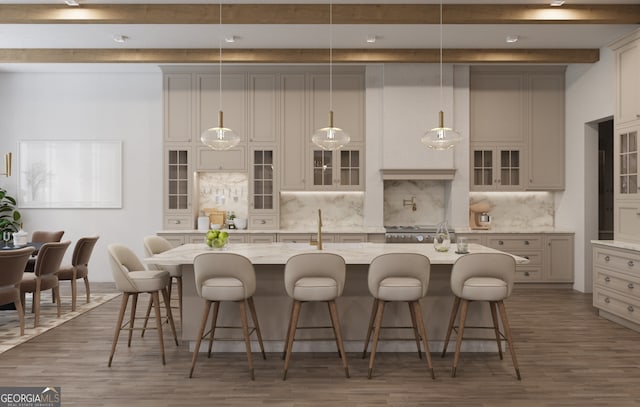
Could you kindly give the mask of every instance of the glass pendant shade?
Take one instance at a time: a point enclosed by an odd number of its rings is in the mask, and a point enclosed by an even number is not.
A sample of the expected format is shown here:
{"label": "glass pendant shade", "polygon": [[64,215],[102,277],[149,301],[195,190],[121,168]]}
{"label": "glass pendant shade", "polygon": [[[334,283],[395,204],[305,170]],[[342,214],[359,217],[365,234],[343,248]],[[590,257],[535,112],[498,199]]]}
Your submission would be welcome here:
{"label": "glass pendant shade", "polygon": [[439,127],[434,128],[429,131],[421,138],[421,142],[427,147],[434,150],[448,150],[452,148],[461,141],[462,138],[460,134],[451,128],[444,127],[444,115],[441,110],[439,113]]}
{"label": "glass pendant shade", "polygon": [[333,118],[333,111],[329,111],[329,126],[324,128],[318,129],[312,136],[312,142],[316,145],[325,150],[338,150],[350,142],[350,136],[340,128],[334,127]]}
{"label": "glass pendant shade", "polygon": [[223,112],[219,110],[218,127],[212,127],[204,131],[201,135],[201,142],[214,150],[227,150],[234,147],[239,144],[240,138],[237,133],[230,129],[223,126]]}

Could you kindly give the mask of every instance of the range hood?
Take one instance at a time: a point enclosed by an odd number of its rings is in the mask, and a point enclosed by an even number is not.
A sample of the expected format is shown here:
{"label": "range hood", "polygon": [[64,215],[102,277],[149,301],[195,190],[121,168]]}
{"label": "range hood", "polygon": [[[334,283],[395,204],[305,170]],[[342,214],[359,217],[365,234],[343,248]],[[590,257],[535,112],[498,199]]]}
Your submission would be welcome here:
{"label": "range hood", "polygon": [[383,180],[440,180],[449,181],[454,179],[456,169],[382,169],[380,170]]}

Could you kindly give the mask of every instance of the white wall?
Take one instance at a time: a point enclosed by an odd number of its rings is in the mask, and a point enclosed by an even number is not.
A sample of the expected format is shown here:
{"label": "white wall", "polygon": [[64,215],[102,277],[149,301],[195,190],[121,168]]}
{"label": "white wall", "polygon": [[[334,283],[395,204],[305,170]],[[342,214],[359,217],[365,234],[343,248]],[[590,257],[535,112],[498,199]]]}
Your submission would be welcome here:
{"label": "white wall", "polygon": [[600,53],[600,61],[594,64],[584,65],[569,65],[566,74],[566,110],[565,114],[566,144],[566,191],[556,194],[556,228],[575,232],[575,277],[574,288],[580,291],[591,292],[591,250],[590,239],[597,239],[597,134],[588,123],[596,122],[613,115],[615,106],[614,53],[607,48],[601,48]]}
{"label": "white wall", "polygon": [[[160,73],[77,73],[14,73],[0,74],[0,154],[12,150],[17,161],[17,144],[19,140],[34,139],[106,139],[123,141],[123,204],[121,209],[22,209],[24,228],[29,233],[35,230],[65,230],[64,238],[73,241],[64,262],[70,262],[71,253],[78,237],[99,233],[100,237],[90,263],[90,281],[112,281],[107,254],[107,244],[118,242],[130,246],[140,257],[144,255],[142,240],[145,235],[153,234],[162,227],[162,77]],[[0,177],[0,185],[14,195],[17,188],[17,173],[10,178]]]}

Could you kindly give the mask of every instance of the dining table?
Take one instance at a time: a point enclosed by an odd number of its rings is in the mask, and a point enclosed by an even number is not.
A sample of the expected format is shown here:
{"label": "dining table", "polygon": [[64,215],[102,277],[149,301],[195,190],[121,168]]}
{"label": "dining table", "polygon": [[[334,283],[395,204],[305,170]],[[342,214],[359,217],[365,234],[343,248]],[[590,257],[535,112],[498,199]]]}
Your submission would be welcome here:
{"label": "dining table", "polygon": [[[284,285],[284,267],[288,259],[298,254],[318,251],[317,247],[304,243],[277,242],[273,243],[231,243],[220,251],[213,250],[203,243],[185,244],[144,259],[144,263],[159,265],[179,265],[182,270],[183,288],[182,339],[193,343],[196,339],[204,302],[197,294],[193,266],[195,257],[201,254],[222,252],[239,254],[248,258],[254,266],[257,286],[254,298],[265,346],[268,351],[282,351],[290,312],[291,300],[286,293]],[[456,253],[453,247],[447,252],[436,251],[432,244],[364,243],[323,243],[323,251],[340,255],[346,260],[347,272],[343,295],[337,299],[346,351],[361,351],[368,325],[373,299],[369,292],[367,278],[369,265],[374,258],[385,253],[419,253],[429,257],[431,265],[427,296],[420,301],[432,350],[442,349],[449,317],[454,298],[450,288],[450,274],[452,266],[461,255]],[[388,329],[390,337],[407,336],[407,331],[402,328],[412,325],[405,309],[400,309],[401,304],[391,304],[385,311],[385,323],[398,328]],[[300,326],[322,324],[327,325],[329,318],[327,309],[305,311],[301,316]],[[483,325],[492,324],[489,306],[485,308],[472,307],[469,311],[469,325]],[[237,308],[222,303],[219,318],[219,325],[237,325],[239,318]],[[331,339],[326,341],[302,342],[298,346],[301,351],[335,351],[335,342]],[[219,350],[244,352],[244,343],[229,329],[228,340],[217,345]],[[416,343],[401,341],[390,341],[381,347],[380,351],[411,351]],[[496,344],[470,340],[463,344],[466,350],[483,351],[496,351]],[[469,253],[493,253],[501,251],[475,244],[469,244]],[[512,255],[517,264],[527,264],[527,259]],[[308,303],[308,307],[322,307],[323,304]],[[301,330],[300,337],[305,338],[305,331]]]}

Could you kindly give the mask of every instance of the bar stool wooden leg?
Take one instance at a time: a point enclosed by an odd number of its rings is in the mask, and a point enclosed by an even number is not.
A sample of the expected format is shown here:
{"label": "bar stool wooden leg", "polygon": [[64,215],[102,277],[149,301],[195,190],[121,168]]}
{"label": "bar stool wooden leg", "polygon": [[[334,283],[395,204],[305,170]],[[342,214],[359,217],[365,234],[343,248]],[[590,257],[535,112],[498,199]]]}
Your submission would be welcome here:
{"label": "bar stool wooden leg", "polygon": [[287,374],[288,369],[292,351],[292,348],[294,340],[297,327],[298,320],[301,307],[301,302],[294,299],[290,327],[289,332],[290,330],[289,336],[287,342],[287,349],[285,359],[285,363],[283,375],[283,381],[286,380]]}
{"label": "bar stool wooden leg", "polygon": [[165,356],[164,343],[162,329],[162,318],[160,310],[160,305],[159,292],[157,291],[152,292],[154,307],[156,317],[156,321],[160,347],[163,366],[166,364]]}
{"label": "bar stool wooden leg", "polygon": [[145,318],[141,334],[141,338],[142,336],[143,338],[147,328],[149,317],[150,319],[151,311],[153,306],[153,302],[152,297],[150,297],[145,316]]}
{"label": "bar stool wooden leg", "polygon": [[418,328],[416,322],[416,316],[412,302],[407,302],[409,308],[412,324],[412,328],[414,335],[416,343],[418,355],[421,360],[422,358],[422,354],[420,346],[420,337],[418,332]]}
{"label": "bar stool wooden leg", "polygon": [[344,349],[339,320],[336,303],[334,299],[328,302],[330,311],[330,314],[336,337],[336,341],[338,345],[338,349],[342,360],[346,378],[350,377],[346,356]]}
{"label": "bar stool wooden leg", "polygon": [[175,325],[170,305],[170,296],[166,287],[165,289],[161,290],[165,306],[166,313],[169,324],[174,337],[175,342],[176,346],[179,346]]}
{"label": "bar stool wooden leg", "polygon": [[456,373],[457,366],[459,359],[464,330],[464,327],[468,311],[469,301],[464,299],[460,301],[462,305],[460,317],[456,342],[456,349],[454,357],[453,365],[452,370],[452,377],[455,377]]}
{"label": "bar stool wooden leg", "polygon": [[443,347],[442,357],[445,357],[450,338],[458,311],[461,299],[457,296],[454,301],[450,317],[448,328]]}
{"label": "bar stool wooden leg", "polygon": [[181,276],[179,277],[175,277],[177,281],[178,289],[178,298],[179,306],[180,322],[182,325],[183,317],[183,301],[182,282],[182,278]]}
{"label": "bar stool wooden leg", "polygon": [[287,332],[284,343],[282,355],[282,360],[285,360],[285,356],[286,358],[288,344],[291,331],[291,327],[293,316],[293,312],[295,304],[295,301],[292,301],[289,321],[287,329]]}
{"label": "bar stool wooden leg", "polygon": [[249,335],[248,321],[245,300],[239,301],[241,319],[242,323],[243,334],[245,342],[246,353],[249,367],[249,371],[251,380],[255,380],[254,374],[254,370],[252,358],[251,345]]}
{"label": "bar stool wooden leg", "polygon": [[366,356],[367,350],[371,336],[371,335],[373,331],[374,323],[379,300],[375,297],[374,299],[371,311],[370,319],[366,336],[363,353],[362,356],[363,360]]}
{"label": "bar stool wooden leg", "polygon": [[128,302],[130,294],[124,291],[118,318],[117,325],[115,331],[112,346],[111,352],[108,363],[108,367],[112,367],[111,366],[114,355],[120,332],[122,328],[122,325]]}
{"label": "bar stool wooden leg", "polygon": [[518,380],[521,380],[521,377],[518,364],[514,346],[513,344],[510,327],[507,316],[505,307],[503,301],[498,301],[498,307],[502,321],[502,322],[510,352],[512,356],[512,359],[516,374]]}
{"label": "bar stool wooden leg", "polygon": [[262,337],[258,320],[254,302],[253,297],[249,297],[247,300],[251,314],[255,329],[262,355],[264,360],[266,360],[266,354],[264,348]]}
{"label": "bar stool wooden leg", "polygon": [[385,301],[378,300],[378,304],[376,314],[375,327],[375,331],[373,339],[369,364],[368,379],[371,379],[372,375],[375,358],[379,337],[382,324],[383,314],[385,305]]}
{"label": "bar stool wooden leg", "polygon": [[419,301],[414,301],[409,304],[413,310],[417,324],[417,328],[420,332],[420,336],[422,339],[426,357],[428,367],[429,367],[432,379],[435,379],[435,374],[428,344],[428,340],[425,327],[420,304]]}
{"label": "bar stool wooden leg", "polygon": [[[332,318],[331,318],[332,328],[334,335],[335,342],[336,344],[336,348],[338,353],[338,357],[341,357],[340,350],[340,345],[338,341],[338,335],[336,332],[336,327],[334,323]],[[327,304],[330,317],[333,317],[332,316],[331,312],[332,312],[330,303],[327,300]]]}
{"label": "bar stool wooden leg", "polygon": [[205,307],[203,311],[199,333],[196,342],[192,359],[192,364],[189,375],[189,378],[192,378],[193,373],[196,363],[200,347],[201,342],[205,333],[205,329],[212,302],[206,299],[205,303]]}
{"label": "bar stool wooden leg", "polygon": [[[138,293],[133,293],[132,296],[131,308],[129,325],[128,330],[129,328],[128,337],[128,345],[126,346],[130,347],[131,345],[132,337],[134,326],[135,317],[138,298]],[[150,301],[150,305],[152,303],[153,299],[153,297],[151,297]]]}
{"label": "bar stool wooden leg", "polygon": [[214,338],[216,328],[217,324],[217,320],[219,312],[220,302],[218,301],[214,301],[213,304],[214,304],[212,317],[211,322],[211,328],[209,340],[208,352],[207,357],[210,358],[211,356],[212,349]]}
{"label": "bar stool wooden leg", "polygon": [[490,301],[489,304],[491,312],[491,316],[492,318],[498,351],[500,360],[502,360],[503,356],[500,337],[499,323],[498,322],[496,308],[496,304],[494,301]]}

